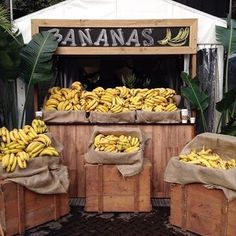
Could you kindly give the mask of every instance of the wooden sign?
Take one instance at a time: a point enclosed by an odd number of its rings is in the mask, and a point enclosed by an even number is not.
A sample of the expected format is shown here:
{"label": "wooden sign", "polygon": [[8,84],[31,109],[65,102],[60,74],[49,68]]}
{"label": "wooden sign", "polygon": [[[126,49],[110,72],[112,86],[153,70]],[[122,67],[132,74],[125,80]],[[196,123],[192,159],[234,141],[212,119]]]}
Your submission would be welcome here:
{"label": "wooden sign", "polygon": [[137,54],[196,54],[197,34],[197,19],[154,20],[45,20],[34,19],[32,22],[32,34],[44,31],[52,32],[56,37],[59,43],[57,54],[96,55]]}

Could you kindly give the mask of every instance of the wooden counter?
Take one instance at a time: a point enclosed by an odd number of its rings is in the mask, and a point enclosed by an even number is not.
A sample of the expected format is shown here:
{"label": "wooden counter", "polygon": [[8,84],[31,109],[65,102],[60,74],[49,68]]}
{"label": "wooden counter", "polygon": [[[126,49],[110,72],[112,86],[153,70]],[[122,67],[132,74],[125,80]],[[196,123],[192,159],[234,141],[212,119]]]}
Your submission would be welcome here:
{"label": "wooden counter", "polygon": [[[144,157],[149,159],[152,165],[151,174],[151,197],[156,198],[170,198],[169,192],[170,192],[169,184],[163,182],[164,172],[169,159],[173,156],[177,155],[185,145],[187,143],[195,136],[195,126],[190,124],[115,124],[99,124],[99,126],[114,127],[119,127],[122,129],[133,126],[138,127],[150,138],[145,148],[145,152]],[[88,142],[90,138],[94,124],[47,124],[50,132],[54,135],[54,137],[64,145],[63,155],[64,163],[69,167],[70,180],[71,182],[69,192],[70,197],[85,197],[85,179],[84,154],[87,152]]]}

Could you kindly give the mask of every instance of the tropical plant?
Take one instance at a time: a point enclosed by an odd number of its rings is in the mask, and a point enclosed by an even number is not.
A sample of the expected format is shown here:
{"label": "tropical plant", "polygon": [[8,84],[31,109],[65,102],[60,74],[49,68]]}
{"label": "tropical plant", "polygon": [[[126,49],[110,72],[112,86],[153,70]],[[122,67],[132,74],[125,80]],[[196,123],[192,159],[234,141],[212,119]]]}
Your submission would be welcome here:
{"label": "tropical plant", "polygon": [[182,71],[181,76],[182,80],[184,81],[186,86],[181,89],[181,94],[188,100],[189,100],[193,107],[198,112],[200,112],[200,115],[203,128],[204,132],[208,131],[207,130],[207,125],[205,117],[204,112],[207,108],[209,105],[209,97],[205,91],[202,91],[199,85],[199,81],[197,77],[190,79],[189,75],[187,73],[183,72]]}
{"label": "tropical plant", "polygon": [[0,6],[0,78],[2,86],[1,87],[2,92],[2,96],[0,96],[0,113],[2,114],[3,124],[8,127],[17,127],[16,102],[15,85],[15,81],[19,72],[20,58],[20,51],[23,45],[23,40],[22,36],[18,31],[14,33],[12,31],[12,25],[9,21],[9,16],[7,10]]}
{"label": "tropical plant", "polygon": [[219,26],[216,26],[216,37],[219,42],[224,46],[224,49],[226,53],[225,72],[224,75],[224,92],[223,99],[219,102],[216,104],[216,108],[221,114],[220,121],[217,127],[217,131],[219,130],[221,122],[222,122],[222,132],[225,133],[232,134],[231,129],[233,133],[235,129],[234,124],[235,117],[236,101],[236,95],[235,97],[236,88],[232,89],[233,88],[229,88],[229,69],[230,59],[232,55],[232,54],[236,52],[236,21],[232,19],[228,18],[227,21],[227,28]]}
{"label": "tropical plant", "polygon": [[53,64],[53,56],[58,46],[58,43],[55,36],[51,33],[47,32],[41,32],[41,33],[34,35],[32,39],[22,50],[20,55],[21,55],[20,78],[24,80],[27,85],[26,94],[26,98],[25,103],[23,109],[23,113],[21,121],[21,127],[23,124],[26,108],[30,98],[30,90],[32,86],[43,81],[47,81],[53,78],[52,68]]}
{"label": "tropical plant", "polygon": [[9,128],[18,127],[17,117],[16,96],[16,92],[15,83],[16,79],[21,79],[27,84],[26,97],[21,120],[21,127],[23,124],[25,113],[30,97],[30,90],[34,84],[44,81],[49,80],[53,77],[52,66],[52,58],[54,53],[57,48],[58,44],[55,37],[50,32],[43,32],[35,35],[28,45],[23,46],[23,40],[22,36],[19,32],[13,33],[11,28],[6,28],[11,26],[10,22],[8,25],[8,16],[5,10],[1,13],[1,7],[0,12],[0,17],[4,20],[0,24],[0,78],[4,87],[3,92],[5,93],[0,98],[2,107],[0,107],[3,118],[3,124]]}

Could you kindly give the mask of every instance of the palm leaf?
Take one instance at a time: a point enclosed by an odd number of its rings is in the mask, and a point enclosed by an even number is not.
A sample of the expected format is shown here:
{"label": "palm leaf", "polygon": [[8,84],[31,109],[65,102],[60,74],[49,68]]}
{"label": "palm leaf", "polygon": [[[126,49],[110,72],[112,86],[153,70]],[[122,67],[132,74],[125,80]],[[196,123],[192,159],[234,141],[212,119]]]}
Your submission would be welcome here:
{"label": "palm leaf", "polygon": [[17,77],[19,73],[20,59],[20,52],[22,48],[23,44],[23,40],[22,33],[21,35],[18,31],[15,33],[11,33],[15,36],[13,38],[12,35],[0,28],[0,79],[5,80],[15,80]]}
{"label": "palm leaf", "polygon": [[203,128],[206,133],[207,129],[207,126],[204,114],[204,110],[209,106],[209,97],[205,92],[200,89],[199,84],[197,77],[193,78],[195,79],[190,79],[188,74],[184,72],[182,72],[181,75],[182,80],[186,83],[187,86],[181,89],[181,93],[186,99],[190,101],[194,108],[200,111]]}
{"label": "palm leaf", "polygon": [[30,88],[34,85],[40,82],[45,81],[51,80],[53,77],[53,73],[52,69],[53,63],[53,56],[58,46],[58,43],[55,36],[51,33],[47,32],[42,32],[33,36],[32,40],[22,49],[21,55],[21,59],[20,78],[24,80],[27,85],[26,94],[26,100],[24,105],[22,118],[21,121],[21,127],[23,124],[24,116],[27,105],[28,105]]}
{"label": "palm leaf", "polygon": [[236,21],[235,20],[231,20],[231,23],[229,28],[227,28],[220,26],[216,26],[216,35],[217,41],[219,41],[224,47],[225,51],[226,51],[230,54],[236,52],[236,29],[233,27],[236,25]]}
{"label": "palm leaf", "polygon": [[202,91],[198,85],[199,83],[198,79],[195,76],[195,78],[190,80],[188,75],[184,72],[182,72],[181,75],[182,80],[185,82],[188,87],[185,87],[181,89],[181,91],[182,95],[190,101],[195,109],[204,111],[209,105],[209,96],[203,91]]}
{"label": "palm leaf", "polygon": [[21,53],[21,66],[20,77],[30,86],[37,83],[43,81],[47,81],[53,78],[52,68],[53,56],[57,48],[58,44],[57,40],[53,34],[48,32],[42,32],[33,36],[33,38],[23,49]]}
{"label": "palm leaf", "polygon": [[7,10],[8,9],[6,9],[2,6],[0,4],[0,28],[4,29],[4,31],[11,31],[12,27],[12,25],[9,20],[9,14]]}
{"label": "palm leaf", "polygon": [[236,88],[234,88],[228,91],[228,92],[224,94],[222,100],[216,103],[216,107],[217,111],[221,112],[225,112],[226,111],[233,105],[236,100]]}

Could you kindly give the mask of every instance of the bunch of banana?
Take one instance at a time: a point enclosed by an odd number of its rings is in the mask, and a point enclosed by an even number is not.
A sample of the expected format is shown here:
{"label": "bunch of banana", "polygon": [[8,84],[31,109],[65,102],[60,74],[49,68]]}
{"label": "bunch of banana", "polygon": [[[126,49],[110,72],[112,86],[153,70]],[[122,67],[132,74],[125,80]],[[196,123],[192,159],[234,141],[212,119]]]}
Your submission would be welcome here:
{"label": "bunch of banana", "polygon": [[173,97],[176,93],[175,90],[169,88],[141,89],[130,89],[124,86],[122,87],[109,88],[105,89],[101,87],[98,87],[91,91],[79,90],[75,90],[72,83],[72,89],[68,88],[64,88],[54,87],[49,90],[50,96],[46,102],[44,108],[50,110],[59,110],[63,111],[74,110],[95,111],[106,113],[118,113],[128,111],[140,110],[147,111],[153,111],[157,112],[164,111],[171,112],[169,111],[174,111],[178,108],[174,102]]}
{"label": "bunch of banana", "polygon": [[53,87],[49,89],[48,94],[49,92],[49,97],[44,106],[45,110],[57,110],[62,111],[77,110],[81,110],[80,101],[80,96],[83,90],[84,90],[82,85],[80,82],[76,81],[77,82],[72,83],[71,88],[67,88]]}
{"label": "bunch of banana", "polygon": [[198,152],[195,150],[191,150],[189,154],[179,155],[179,159],[180,161],[192,164],[200,165],[206,167],[218,169],[222,169],[226,170],[228,169],[235,168],[236,166],[236,161],[235,159],[227,160],[227,161],[222,159],[218,154],[214,153],[212,149],[205,149],[205,147],[204,147],[199,151]]}
{"label": "bunch of banana", "polygon": [[28,153],[30,158],[33,158],[39,156],[46,156],[44,155],[53,156],[59,156],[59,154],[55,148],[51,146],[52,143],[50,138],[47,135],[43,134],[38,134],[35,138],[25,149],[26,152]]}
{"label": "bunch of banana", "polygon": [[95,137],[94,142],[95,150],[100,151],[110,152],[114,153],[123,152],[127,153],[132,152],[138,151],[140,148],[140,140],[136,137],[129,136],[123,135],[118,136],[112,135],[107,135],[99,134]]}
{"label": "bunch of banana", "polygon": [[[32,126],[26,125],[21,129],[14,129],[11,131],[4,127],[0,128],[0,136],[2,139],[0,143],[0,161],[7,172],[13,172],[16,168],[17,165],[20,168],[27,168],[27,162],[32,158],[39,156],[59,156],[58,152],[55,148],[51,146],[52,142],[50,138],[46,135],[42,133],[47,130],[47,127],[43,121],[36,119],[32,121]],[[2,138],[3,137],[8,137],[6,138]]]}
{"label": "bunch of banana", "polygon": [[46,133],[47,131],[47,127],[44,121],[39,119],[34,119],[32,122],[31,126],[33,127],[34,131],[38,134]]}

